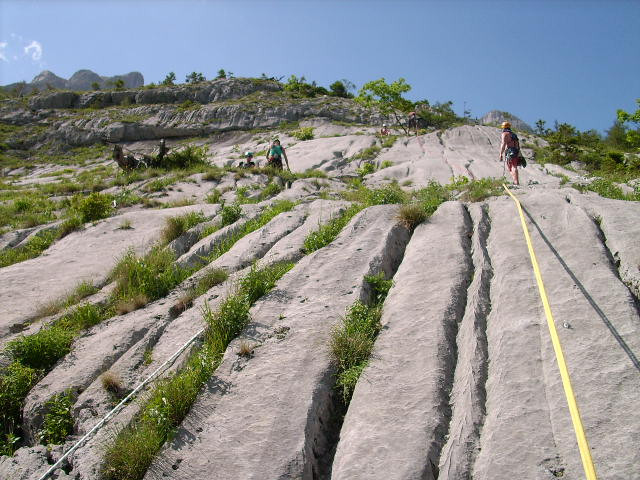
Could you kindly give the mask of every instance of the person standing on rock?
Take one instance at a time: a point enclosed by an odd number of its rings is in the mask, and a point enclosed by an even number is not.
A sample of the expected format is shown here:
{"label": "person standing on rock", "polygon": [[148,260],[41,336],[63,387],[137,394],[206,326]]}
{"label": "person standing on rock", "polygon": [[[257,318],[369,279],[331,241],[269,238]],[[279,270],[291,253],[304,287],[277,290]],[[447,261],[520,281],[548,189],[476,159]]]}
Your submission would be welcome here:
{"label": "person standing on rock", "polygon": [[509,122],[504,122],[501,124],[502,130],[500,153],[499,161],[503,161],[503,158],[512,177],[514,185],[519,185],[519,179],[518,166],[520,154],[519,142],[516,135],[511,130],[511,126]]}
{"label": "person standing on rock", "polygon": [[279,139],[274,139],[272,144],[267,153],[267,166],[271,166],[279,170],[283,170],[283,166],[282,159],[284,157],[288,170],[291,171],[289,165],[287,156],[284,147],[281,146]]}
{"label": "person standing on rock", "polygon": [[390,131],[388,128],[386,123],[384,123],[380,132],[380,133],[382,136],[386,136],[390,135]]}

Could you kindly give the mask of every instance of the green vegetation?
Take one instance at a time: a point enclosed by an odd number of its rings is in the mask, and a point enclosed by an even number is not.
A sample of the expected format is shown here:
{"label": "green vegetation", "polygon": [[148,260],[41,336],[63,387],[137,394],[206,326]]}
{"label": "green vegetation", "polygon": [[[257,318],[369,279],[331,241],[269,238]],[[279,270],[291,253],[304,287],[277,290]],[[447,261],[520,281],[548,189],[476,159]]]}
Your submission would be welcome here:
{"label": "green vegetation", "polygon": [[112,272],[111,277],[116,283],[111,299],[118,311],[131,302],[139,308],[148,302],[164,296],[172,289],[190,275],[191,271],[175,266],[175,254],[169,249],[156,246],[140,258],[133,250],[129,250],[119,261]]}
{"label": "green vegetation", "polygon": [[55,395],[45,403],[45,409],[47,412],[44,418],[42,428],[39,433],[40,443],[47,444],[61,444],[65,442],[66,437],[73,433],[74,422],[71,413],[71,409],[74,398],[71,392],[67,392]]}
{"label": "green vegetation", "polygon": [[292,132],[292,136],[297,139],[302,141],[314,139],[314,131],[313,127],[301,127],[301,128]]}
{"label": "green vegetation", "polygon": [[186,169],[201,168],[207,165],[206,161],[208,152],[208,147],[205,145],[198,147],[194,145],[188,145],[180,150],[173,151],[164,157],[160,166],[165,169]]}
{"label": "green vegetation", "polygon": [[49,229],[41,232],[31,238],[22,246],[14,248],[5,249],[0,251],[0,268],[30,259],[38,256],[52,244],[59,236],[59,229]]}
{"label": "green vegetation", "polygon": [[308,254],[325,246],[332,242],[337,236],[348,222],[360,211],[364,208],[361,204],[354,204],[344,211],[338,216],[332,219],[324,225],[320,225],[318,229],[310,233],[304,240],[304,252]]}
{"label": "green vegetation", "polygon": [[580,191],[593,191],[603,197],[621,200],[634,201],[640,201],[640,188],[635,189],[634,193],[625,194],[622,189],[609,180],[601,178],[599,178],[585,185],[574,185],[574,187]]}
{"label": "green vegetation", "polygon": [[431,105],[427,99],[416,102],[415,107],[421,125],[428,127],[432,127],[436,129],[446,129],[465,124],[466,119],[455,114],[452,107],[453,101],[441,102],[436,102]]}
{"label": "green vegetation", "polygon": [[80,219],[83,223],[95,221],[108,217],[113,213],[113,209],[112,204],[113,200],[113,196],[94,192],[87,196],[79,195],[75,195],[71,200],[71,209],[73,213],[77,214]]}
{"label": "green vegetation", "polygon": [[205,221],[206,218],[202,212],[189,212],[182,215],[167,218],[165,222],[165,226],[161,234],[161,241],[163,244],[167,244],[181,236],[181,235],[194,226]]}
{"label": "green vegetation", "polygon": [[5,203],[0,203],[0,227],[8,226],[14,229],[29,228],[55,220],[56,217],[55,212],[59,207],[58,203],[47,198],[37,192],[29,191],[12,194],[12,200]]}
{"label": "green vegetation", "polygon": [[[28,336],[22,336],[8,343],[6,351],[12,360],[11,365],[0,374],[0,403],[4,406],[0,415],[0,425],[2,429],[0,440],[0,450],[11,455],[19,440],[16,434],[20,429],[21,409],[25,398],[31,388],[65,355],[70,351],[72,341],[84,329],[96,324],[110,315],[107,309],[92,305],[86,304],[79,306],[55,322],[44,327],[36,333]],[[52,425],[56,422],[52,418]]]}
{"label": "green vegetation", "polygon": [[348,310],[346,315],[341,323],[333,328],[330,340],[330,351],[337,370],[336,388],[340,391],[344,404],[348,405],[358,380],[362,372],[367,365],[376,338],[381,328],[380,320],[384,301],[392,285],[392,280],[386,280],[384,275],[381,271],[378,275],[365,276],[365,280],[371,289],[371,300],[366,304],[360,301],[355,302]]}
{"label": "green vegetation", "polygon": [[41,307],[38,312],[38,317],[50,316],[55,314],[78,303],[85,298],[98,292],[100,290],[91,283],[87,281],[84,281],[79,283],[76,287],[67,294],[63,295],[61,298],[48,302]]}
{"label": "green vegetation", "polygon": [[225,226],[230,225],[236,222],[242,215],[242,209],[240,205],[236,204],[226,205],[221,209],[220,214],[221,222],[220,226],[221,228]]}
{"label": "green vegetation", "polygon": [[0,427],[2,427],[0,441],[0,454],[5,455],[12,455],[20,440],[19,434],[20,430],[21,411],[24,399],[33,386],[42,378],[43,372],[24,365],[17,361],[13,361],[4,371],[0,376],[0,403],[3,407],[0,411]]}
{"label": "green vegetation", "polygon": [[361,178],[362,178],[367,175],[375,172],[376,168],[374,163],[368,162],[364,162],[360,168],[356,169],[356,171]]}
{"label": "green vegetation", "polygon": [[639,108],[633,113],[629,113],[621,109],[617,110],[617,120],[620,126],[625,130],[625,123],[632,123],[636,125],[635,129],[630,128],[624,132],[626,142],[629,147],[640,147],[640,98],[635,101],[637,102]]}
{"label": "green vegetation", "polygon": [[393,115],[396,121],[396,125],[400,127],[408,134],[407,130],[401,119],[414,108],[414,104],[410,101],[404,98],[403,94],[411,90],[411,86],[402,78],[388,85],[383,77],[381,79],[369,82],[363,85],[355,101],[368,108],[374,108],[379,110],[382,115]]}
{"label": "green vegetation", "polygon": [[[539,120],[536,124],[536,132],[547,140],[549,145],[545,147],[531,146],[534,150],[536,161],[541,164],[550,163],[566,166],[573,162],[577,162],[591,175],[599,177],[608,182],[625,182],[631,179],[640,177],[640,156],[637,151],[634,141],[635,130],[629,130],[619,121],[615,122],[604,138],[597,132],[593,130],[581,132],[571,125],[564,123],[556,123],[553,129],[546,129],[544,120]],[[603,183],[597,184],[592,188],[599,188],[605,196],[609,194],[618,195],[616,191],[604,187]],[[621,118],[627,118],[623,114]]]}
{"label": "green vegetation", "polygon": [[273,288],[279,278],[291,268],[294,264],[281,264],[259,270],[254,266],[249,274],[240,281],[236,292],[225,299],[216,311],[212,311],[207,304],[203,310],[203,315],[207,324],[204,345],[193,351],[185,367],[175,374],[159,382],[134,421],[117,435],[114,441],[107,449],[102,470],[103,479],[112,480],[128,480],[141,479],[158,451],[187,414],[200,390],[220,363],[224,352],[230,341],[242,331],[249,319],[249,309],[254,302]]}

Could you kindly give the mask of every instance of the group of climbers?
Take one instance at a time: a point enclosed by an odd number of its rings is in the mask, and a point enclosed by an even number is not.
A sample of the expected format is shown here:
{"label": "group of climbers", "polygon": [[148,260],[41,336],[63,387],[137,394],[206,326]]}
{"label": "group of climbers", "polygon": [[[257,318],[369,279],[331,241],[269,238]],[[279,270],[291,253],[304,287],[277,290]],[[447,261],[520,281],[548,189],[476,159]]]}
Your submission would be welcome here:
{"label": "group of climbers", "polygon": [[[526,162],[521,154],[518,136],[512,131],[510,123],[505,121],[501,125],[502,131],[499,161],[504,161],[513,179],[514,185],[519,185],[519,179],[518,166],[526,166]],[[158,153],[154,156],[144,155],[140,158],[131,154],[125,155],[121,145],[114,145],[113,158],[123,170],[130,170],[142,167],[156,166],[160,164],[167,152],[165,140],[161,139],[158,148]],[[283,170],[283,157],[290,172],[289,164],[285,149],[278,138],[275,137],[266,153],[266,167],[272,167],[279,170]],[[252,168],[257,167],[253,152],[247,151],[238,166],[242,168]],[[409,129],[415,129],[417,135],[417,120],[415,112],[411,112],[408,123]],[[385,123],[380,131],[381,136],[389,135],[390,131]]]}

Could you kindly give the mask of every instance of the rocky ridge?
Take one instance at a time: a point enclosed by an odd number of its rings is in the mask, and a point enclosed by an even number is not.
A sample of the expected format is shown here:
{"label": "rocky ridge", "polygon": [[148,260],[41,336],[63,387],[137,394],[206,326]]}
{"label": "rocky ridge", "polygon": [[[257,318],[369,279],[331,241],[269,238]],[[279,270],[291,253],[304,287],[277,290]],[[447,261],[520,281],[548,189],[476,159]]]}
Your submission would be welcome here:
{"label": "rocky ridge", "polygon": [[[36,444],[51,397],[72,390],[74,432],[65,447],[90,429],[114,404],[100,377],[107,371],[118,373],[123,391],[130,391],[205,325],[201,307],[216,308],[257,260],[264,266],[284,260],[297,263],[251,310],[250,323],[227,348],[221,362],[170,441],[165,443],[144,478],[489,479],[583,478],[582,466],[514,201],[502,193],[473,203],[461,198],[443,203],[430,218],[410,231],[398,221],[398,205],[373,205],[354,216],[332,243],[308,255],[303,252],[305,237],[351,205],[340,193],[353,189],[341,179],[360,178],[370,188],[384,187],[394,180],[407,191],[464,176],[476,180],[503,177],[503,168],[496,160],[500,134],[498,128],[472,125],[395,140],[383,146],[372,116],[345,101],[329,98],[282,100],[279,89],[249,81],[241,95],[224,80],[205,86],[177,88],[171,104],[192,100],[196,108],[182,110],[162,102],[127,106],[125,112],[156,112],[147,120],[120,123],[121,135],[100,122],[113,107],[91,110],[87,119],[67,107],[0,111],[2,121],[29,124],[40,114],[50,124],[36,146],[56,139],[76,145],[90,144],[108,133],[132,150],[151,153],[159,136],[175,127],[171,148],[180,148],[180,139],[200,132],[193,143],[207,147],[207,163],[222,168],[236,164],[244,150],[263,151],[274,134],[284,143],[294,172],[319,169],[328,178],[299,178],[264,200],[259,194],[272,180],[265,173],[224,171],[213,179],[194,172],[157,191],[148,188],[153,179],[140,179],[125,186],[128,191],[172,208],[144,210],[137,204],[57,241],[39,257],[0,269],[0,308],[7,313],[0,322],[0,344],[37,331],[53,319],[36,317],[38,305],[62,296],[81,280],[89,280],[102,290],[85,301],[98,302],[109,294],[109,271],[128,247],[147,252],[170,217],[199,210],[205,219],[170,244],[179,264],[191,266],[279,200],[293,200],[299,204],[240,239],[227,251],[158,300],[90,327],[75,340],[71,350],[28,392],[23,409],[23,434],[28,443],[12,457],[0,457],[0,478],[37,479],[62,452]],[[639,400],[640,317],[637,298],[640,292],[640,205],[578,192],[556,175],[579,181],[580,175],[560,167],[543,167],[533,160],[520,174],[524,186],[518,190],[553,310],[599,478],[634,479],[639,463],[640,424],[631,413]],[[349,305],[372,296],[364,276],[381,272],[394,283],[383,305],[380,333],[348,406],[341,406],[327,341]],[[105,445],[140,412],[140,402],[132,402],[73,457],[53,478],[84,480],[99,478]],[[33,188],[42,183],[74,178],[72,172],[53,177],[45,176],[63,167],[45,164],[31,170],[13,169],[8,172],[14,188]],[[229,279],[193,299],[190,309],[175,309],[183,297],[209,271],[218,268],[228,271]],[[203,237],[204,228],[221,222],[222,207],[249,197],[257,201],[243,205],[239,220]],[[281,122],[295,120],[313,131],[313,139],[299,140]],[[114,168],[107,153],[77,170]],[[19,246],[33,230],[11,233],[4,249]],[[173,373],[187,362],[188,349],[168,371]],[[362,160],[362,153],[377,146],[374,158]],[[118,195],[123,187],[115,185],[102,191]],[[374,166],[372,173],[357,173],[368,162]],[[214,190],[220,195],[214,203],[206,202]],[[524,134],[523,144],[541,140]],[[364,124],[345,126],[345,117]],[[243,345],[252,345],[251,354],[242,354]],[[201,119],[221,119],[203,127]],[[269,130],[245,131],[258,125]]]}
{"label": "rocky ridge", "polygon": [[96,83],[99,88],[113,88],[117,80],[123,80],[125,88],[134,88],[144,86],[144,78],[140,72],[131,72],[126,74],[111,76],[101,76],[90,70],[84,69],[76,72],[67,80],[54,74],[53,72],[46,70],[35,76],[31,82],[27,83],[16,83],[0,87],[6,91],[11,91],[17,88],[22,95],[26,95],[35,91],[44,91],[55,89],[79,91],[88,90],[93,90]]}

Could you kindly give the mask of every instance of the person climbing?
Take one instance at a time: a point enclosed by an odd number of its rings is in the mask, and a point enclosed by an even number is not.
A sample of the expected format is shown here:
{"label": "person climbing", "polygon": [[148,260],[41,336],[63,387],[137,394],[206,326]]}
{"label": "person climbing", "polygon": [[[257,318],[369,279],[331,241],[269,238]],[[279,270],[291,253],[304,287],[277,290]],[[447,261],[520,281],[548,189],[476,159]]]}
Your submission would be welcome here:
{"label": "person climbing", "polygon": [[254,159],[254,153],[250,151],[246,151],[244,155],[245,156],[245,160],[244,162],[240,162],[240,167],[248,168],[252,168],[256,166]]}
{"label": "person climbing", "polygon": [[499,161],[503,161],[503,156],[510,174],[512,176],[514,185],[519,185],[519,177],[518,168],[520,153],[519,141],[517,135],[511,131],[511,127],[510,123],[505,121],[501,125],[502,131],[500,153]]}
{"label": "person climbing", "polygon": [[380,132],[381,135],[383,136],[387,136],[390,134],[390,130],[388,128],[386,123],[384,123]]}
{"label": "person climbing", "polygon": [[413,111],[409,113],[407,124],[409,132],[413,129],[415,131],[416,137],[418,134],[418,121],[417,116],[415,111]]}
{"label": "person climbing", "polygon": [[284,147],[281,147],[280,140],[276,138],[273,141],[271,146],[267,152],[267,166],[271,166],[277,169],[283,170],[282,157],[284,157],[288,170],[291,171],[289,165],[287,156]]}
{"label": "person climbing", "polygon": [[161,139],[158,146],[159,150],[157,155],[156,158],[158,164],[160,164],[167,153],[168,151],[166,144],[165,139]]}

